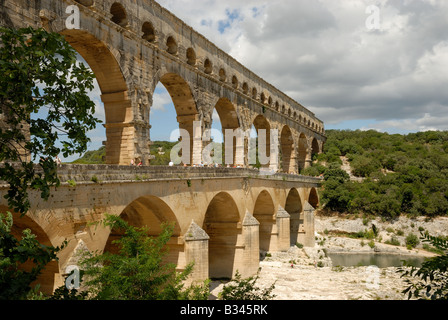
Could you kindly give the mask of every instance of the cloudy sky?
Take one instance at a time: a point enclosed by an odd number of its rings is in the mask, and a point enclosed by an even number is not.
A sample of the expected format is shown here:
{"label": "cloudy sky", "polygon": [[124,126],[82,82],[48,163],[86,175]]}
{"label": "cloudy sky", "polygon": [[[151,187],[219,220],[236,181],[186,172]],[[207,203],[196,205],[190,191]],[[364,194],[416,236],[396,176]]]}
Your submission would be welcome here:
{"label": "cloudy sky", "polygon": [[[158,0],[158,2],[258,75],[278,88],[315,113],[317,117],[324,121],[326,129],[372,129],[393,133],[405,133],[430,130],[448,130],[448,0],[220,0]],[[168,140],[172,131],[178,128],[174,107],[167,91],[160,83],[157,88],[151,113],[151,140]],[[105,138],[104,128],[100,126],[91,134],[92,142],[88,149],[98,149]],[[104,111],[96,88],[91,97],[98,103],[98,117],[104,120]],[[214,128],[220,129],[219,121],[214,121]],[[379,11],[369,10],[373,4]]]}
{"label": "cloudy sky", "polygon": [[[318,118],[324,121],[327,129],[373,129],[394,133],[404,133],[428,130],[448,130],[448,1],[444,0],[270,0],[158,0],[158,2],[251,70],[314,112]],[[371,4],[380,11],[367,10]],[[156,100],[155,107],[162,109]]]}

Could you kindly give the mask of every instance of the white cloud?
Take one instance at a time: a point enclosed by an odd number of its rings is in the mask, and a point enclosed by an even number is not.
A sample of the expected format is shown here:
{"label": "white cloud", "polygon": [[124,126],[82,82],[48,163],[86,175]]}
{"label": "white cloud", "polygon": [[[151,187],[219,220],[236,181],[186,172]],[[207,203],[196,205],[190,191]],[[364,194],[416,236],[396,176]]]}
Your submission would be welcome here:
{"label": "white cloud", "polygon": [[[443,129],[442,116],[448,108],[448,75],[446,71],[448,66],[448,43],[446,39],[448,2],[441,0],[379,0],[374,2],[380,9],[380,30],[368,30],[365,25],[367,17],[366,8],[373,1],[363,0],[337,1],[329,0],[236,1],[196,0],[192,6],[190,0],[160,0],[159,2],[257,74],[307,107],[328,124],[359,119],[375,119],[381,128],[425,130],[435,128]],[[228,13],[235,13],[237,18],[231,19]]]}

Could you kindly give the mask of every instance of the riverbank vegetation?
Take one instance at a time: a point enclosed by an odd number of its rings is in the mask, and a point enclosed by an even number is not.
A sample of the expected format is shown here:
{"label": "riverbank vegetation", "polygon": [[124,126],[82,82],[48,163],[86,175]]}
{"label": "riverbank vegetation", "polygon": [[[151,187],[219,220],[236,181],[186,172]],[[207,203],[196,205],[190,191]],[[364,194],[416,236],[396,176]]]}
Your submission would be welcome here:
{"label": "riverbank vegetation", "polygon": [[424,215],[429,217],[444,216],[448,214],[448,186],[446,182],[448,177],[448,132],[439,132],[433,131],[414,133],[405,135],[381,133],[376,131],[349,131],[327,130],[327,138],[323,153],[314,157],[312,167],[306,169],[303,174],[316,176],[323,174],[325,181],[321,190],[321,203],[323,208],[338,212],[375,215],[387,218],[393,218],[403,214],[414,216]]}

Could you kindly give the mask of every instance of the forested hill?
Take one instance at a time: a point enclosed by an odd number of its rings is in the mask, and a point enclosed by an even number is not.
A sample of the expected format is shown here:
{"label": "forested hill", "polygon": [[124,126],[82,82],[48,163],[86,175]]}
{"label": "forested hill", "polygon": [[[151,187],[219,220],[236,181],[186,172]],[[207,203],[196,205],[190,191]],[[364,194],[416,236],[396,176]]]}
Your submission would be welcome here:
{"label": "forested hill", "polygon": [[[433,131],[414,133],[405,135],[381,133],[376,131],[350,131],[328,130],[324,153],[314,158],[313,166],[305,170],[304,174],[317,175],[324,174],[325,182],[321,191],[321,203],[325,208],[340,212],[373,214],[388,217],[394,217],[400,214],[421,215],[431,216],[448,214],[448,132],[439,132]],[[343,164],[349,163],[349,170]]]}

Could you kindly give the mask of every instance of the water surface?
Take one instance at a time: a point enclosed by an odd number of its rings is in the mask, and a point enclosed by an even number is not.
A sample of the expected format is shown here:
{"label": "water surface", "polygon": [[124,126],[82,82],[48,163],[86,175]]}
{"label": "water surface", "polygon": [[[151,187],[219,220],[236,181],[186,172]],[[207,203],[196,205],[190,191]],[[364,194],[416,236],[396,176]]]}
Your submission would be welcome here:
{"label": "water surface", "polygon": [[404,255],[393,254],[385,253],[328,253],[328,257],[330,257],[332,261],[333,266],[367,266],[374,265],[380,268],[393,267],[398,267],[403,266],[403,260],[407,261],[407,265],[411,265],[417,267],[421,267],[421,265],[425,260],[425,258],[420,256]]}

